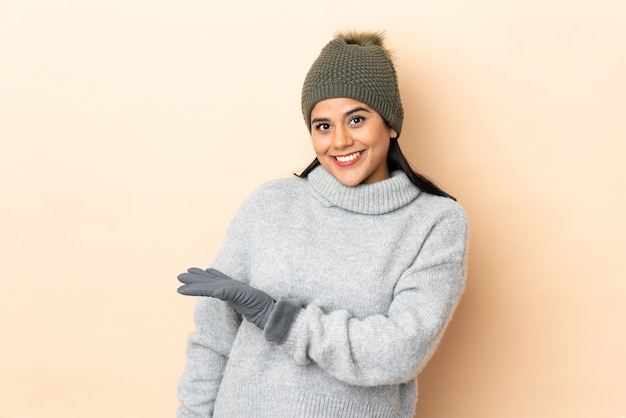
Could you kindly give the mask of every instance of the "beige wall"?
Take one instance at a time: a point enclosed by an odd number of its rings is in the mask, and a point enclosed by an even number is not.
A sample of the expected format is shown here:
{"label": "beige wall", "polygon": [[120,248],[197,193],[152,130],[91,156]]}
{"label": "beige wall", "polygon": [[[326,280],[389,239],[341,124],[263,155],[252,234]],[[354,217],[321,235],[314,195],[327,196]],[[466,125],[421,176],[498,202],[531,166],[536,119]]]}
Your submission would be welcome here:
{"label": "beige wall", "polygon": [[455,194],[468,212],[472,232],[468,289],[440,349],[422,375],[418,417],[432,418],[622,417],[626,415],[626,263],[626,160],[626,4],[622,1],[415,1],[411,0],[298,2],[285,0],[234,2],[142,0],[77,1],[7,0],[0,3],[0,192],[0,418],[77,417],[171,417],[176,404],[175,387],[183,366],[185,337],[191,329],[192,300],[177,296],[175,275],[190,265],[206,266],[213,258],[227,223],[242,200],[259,183],[301,169],[313,156],[299,110],[300,85],[308,67],[336,28],[387,29],[390,46],[395,50],[406,114],[402,143],[414,164]]}

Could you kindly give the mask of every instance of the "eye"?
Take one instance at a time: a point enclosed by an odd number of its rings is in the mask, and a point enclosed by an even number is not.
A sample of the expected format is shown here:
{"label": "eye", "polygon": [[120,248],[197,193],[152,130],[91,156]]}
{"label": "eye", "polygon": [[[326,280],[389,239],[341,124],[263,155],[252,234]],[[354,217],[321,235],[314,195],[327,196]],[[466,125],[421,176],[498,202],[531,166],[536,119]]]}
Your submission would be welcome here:
{"label": "eye", "polygon": [[319,123],[315,125],[315,129],[319,131],[326,131],[330,129],[330,125],[327,123]]}
{"label": "eye", "polygon": [[365,121],[365,118],[361,116],[355,116],[349,119],[349,125],[356,125],[361,123]]}

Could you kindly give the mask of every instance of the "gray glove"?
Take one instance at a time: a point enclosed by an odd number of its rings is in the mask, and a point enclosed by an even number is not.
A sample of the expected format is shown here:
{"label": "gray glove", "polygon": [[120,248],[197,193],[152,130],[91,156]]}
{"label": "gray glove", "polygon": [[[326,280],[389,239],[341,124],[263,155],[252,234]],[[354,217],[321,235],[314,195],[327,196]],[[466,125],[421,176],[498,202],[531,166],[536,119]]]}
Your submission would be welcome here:
{"label": "gray glove", "polygon": [[190,268],[187,272],[179,275],[178,280],[185,284],[178,288],[178,292],[184,295],[214,297],[225,301],[234,309],[259,328],[263,330],[267,320],[274,307],[275,303],[274,299],[265,293],[242,282],[232,279],[221,272],[211,268],[204,270],[197,268]]}

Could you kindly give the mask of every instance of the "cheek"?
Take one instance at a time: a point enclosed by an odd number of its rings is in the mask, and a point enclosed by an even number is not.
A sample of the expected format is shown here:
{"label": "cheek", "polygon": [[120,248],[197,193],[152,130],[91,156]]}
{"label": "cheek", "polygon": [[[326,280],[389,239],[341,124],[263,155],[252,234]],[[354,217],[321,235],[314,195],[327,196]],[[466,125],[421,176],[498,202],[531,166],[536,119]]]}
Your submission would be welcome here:
{"label": "cheek", "polygon": [[369,144],[371,148],[376,149],[380,153],[387,153],[390,143],[390,139],[387,135],[387,130],[380,130],[376,135],[372,135],[369,140]]}
{"label": "cheek", "polygon": [[312,145],[314,150],[316,154],[320,155],[325,153],[328,148],[328,141],[324,141],[324,140],[318,137],[312,137]]}

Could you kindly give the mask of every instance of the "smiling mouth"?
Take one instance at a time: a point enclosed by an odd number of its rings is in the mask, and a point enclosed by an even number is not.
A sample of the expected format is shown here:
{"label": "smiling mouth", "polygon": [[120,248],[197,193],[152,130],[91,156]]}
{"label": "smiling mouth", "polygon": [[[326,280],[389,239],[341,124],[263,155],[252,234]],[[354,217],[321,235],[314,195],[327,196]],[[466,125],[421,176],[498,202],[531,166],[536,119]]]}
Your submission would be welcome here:
{"label": "smiling mouth", "polygon": [[363,153],[363,151],[358,151],[353,153],[339,156],[334,156],[333,158],[336,163],[341,166],[345,166],[350,165],[354,163],[359,160],[359,159]]}

